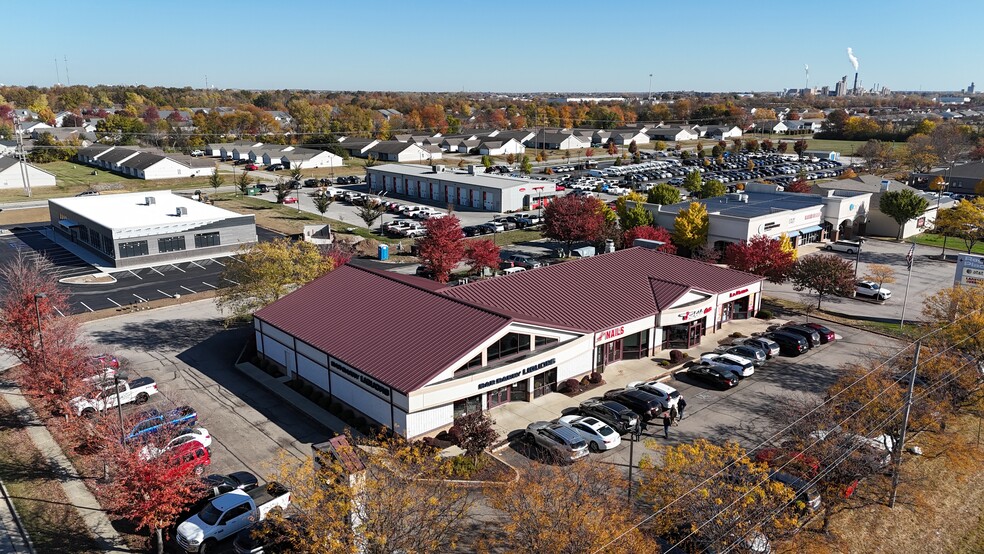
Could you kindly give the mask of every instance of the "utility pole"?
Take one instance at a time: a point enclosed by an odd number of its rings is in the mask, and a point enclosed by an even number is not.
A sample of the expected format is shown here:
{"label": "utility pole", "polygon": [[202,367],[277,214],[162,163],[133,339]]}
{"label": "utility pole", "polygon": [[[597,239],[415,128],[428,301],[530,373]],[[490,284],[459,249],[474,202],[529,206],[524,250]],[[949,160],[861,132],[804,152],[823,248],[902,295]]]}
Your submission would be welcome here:
{"label": "utility pole", "polygon": [[921,341],[917,341],[915,347],[909,385],[907,393],[902,426],[898,444],[894,445],[895,465],[893,473],[891,493],[889,503],[890,509],[895,507],[904,445],[910,414],[921,345]]}
{"label": "utility pole", "polygon": [[632,476],[634,465],[634,443],[641,438],[641,429],[639,420],[637,419],[635,424],[631,431],[630,438],[629,467],[628,478],[627,504],[631,505],[632,499],[633,476]]}

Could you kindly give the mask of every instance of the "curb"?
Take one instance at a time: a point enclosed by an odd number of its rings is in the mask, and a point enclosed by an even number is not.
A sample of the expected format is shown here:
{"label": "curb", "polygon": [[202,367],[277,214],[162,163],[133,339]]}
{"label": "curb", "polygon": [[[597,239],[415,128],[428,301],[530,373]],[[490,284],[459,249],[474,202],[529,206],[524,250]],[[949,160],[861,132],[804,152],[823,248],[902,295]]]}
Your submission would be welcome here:
{"label": "curb", "polygon": [[[24,525],[16,509],[8,491],[2,481],[0,481],[0,491],[12,517],[25,547],[29,554],[36,554],[33,542]],[[19,548],[14,543],[15,554]],[[15,542],[12,538],[11,542]]]}

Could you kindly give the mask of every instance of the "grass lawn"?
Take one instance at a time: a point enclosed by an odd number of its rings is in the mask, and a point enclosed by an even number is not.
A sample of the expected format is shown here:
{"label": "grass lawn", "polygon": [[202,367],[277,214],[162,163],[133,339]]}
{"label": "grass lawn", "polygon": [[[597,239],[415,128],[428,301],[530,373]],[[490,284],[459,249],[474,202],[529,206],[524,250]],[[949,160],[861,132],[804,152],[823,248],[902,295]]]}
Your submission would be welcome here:
{"label": "grass lawn", "polygon": [[[65,161],[59,161],[39,165],[37,167],[56,175],[56,187],[33,187],[33,199],[43,199],[72,196],[86,190],[95,185],[115,185],[121,187],[118,192],[134,192],[156,190],[199,188],[207,188],[207,177],[199,177],[179,179],[147,180],[129,178],[103,170]],[[32,199],[25,196],[23,189],[8,189],[0,191],[0,202],[8,202],[27,201]],[[96,171],[96,175],[91,174]]]}
{"label": "grass lawn", "polygon": [[69,502],[56,476],[31,441],[10,406],[0,398],[0,475],[33,542],[37,552],[86,553],[99,551],[96,543],[78,512]]}
{"label": "grass lawn", "polygon": [[[917,244],[932,247],[938,250],[935,254],[939,254],[943,250],[944,237],[940,235],[929,233],[923,233],[907,239]],[[966,253],[967,251],[965,242],[958,238],[950,238],[946,239],[947,253],[954,255],[957,253]],[[974,245],[971,253],[976,254],[984,254],[984,243],[979,242]]]}
{"label": "grass lawn", "polygon": [[6,209],[0,213],[0,225],[7,225],[24,224],[41,222],[45,222],[49,221],[49,212],[47,208],[43,207],[39,208],[15,209]]}
{"label": "grass lawn", "polygon": [[[757,134],[744,134],[742,140],[755,139],[760,141],[768,139],[777,145],[781,141],[792,143],[803,138],[807,141],[809,150],[837,151],[843,156],[852,156],[855,150],[865,144],[866,141],[834,140],[828,139],[815,139],[811,138],[807,135],[779,135]],[[717,142],[711,142],[704,140],[705,148],[710,149]],[[786,154],[795,154],[790,143]],[[727,140],[728,144],[730,149],[731,144],[731,140]]]}

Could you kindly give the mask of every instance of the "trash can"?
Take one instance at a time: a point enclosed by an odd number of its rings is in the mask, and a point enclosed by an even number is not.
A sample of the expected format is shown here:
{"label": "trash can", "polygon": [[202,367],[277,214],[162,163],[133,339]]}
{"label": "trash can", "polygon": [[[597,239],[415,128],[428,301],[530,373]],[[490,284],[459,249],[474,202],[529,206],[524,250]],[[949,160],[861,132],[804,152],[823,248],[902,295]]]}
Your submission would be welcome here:
{"label": "trash can", "polygon": [[250,196],[256,196],[258,193],[258,189],[255,187],[249,187],[247,190],[247,195]]}
{"label": "trash can", "polygon": [[388,260],[389,254],[389,246],[385,244],[378,245],[378,256],[379,260],[383,261]]}

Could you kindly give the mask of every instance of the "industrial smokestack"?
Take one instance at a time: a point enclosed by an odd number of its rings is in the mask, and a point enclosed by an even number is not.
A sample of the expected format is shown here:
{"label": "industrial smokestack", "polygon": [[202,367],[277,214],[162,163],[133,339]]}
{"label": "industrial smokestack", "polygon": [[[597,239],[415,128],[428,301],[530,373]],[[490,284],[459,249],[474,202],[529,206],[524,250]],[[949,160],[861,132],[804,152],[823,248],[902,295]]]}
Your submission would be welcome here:
{"label": "industrial smokestack", "polygon": [[858,74],[856,71],[855,75],[853,89],[853,94],[857,95],[858,91]]}

